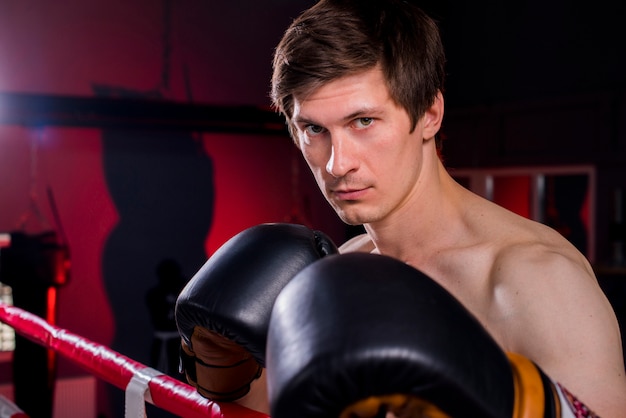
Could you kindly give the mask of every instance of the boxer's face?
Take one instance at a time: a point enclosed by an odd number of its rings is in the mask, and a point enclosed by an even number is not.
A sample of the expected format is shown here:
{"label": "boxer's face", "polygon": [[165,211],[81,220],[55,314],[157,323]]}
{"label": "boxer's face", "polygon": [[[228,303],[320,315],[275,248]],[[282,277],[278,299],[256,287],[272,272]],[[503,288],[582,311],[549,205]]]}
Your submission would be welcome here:
{"label": "boxer's face", "polygon": [[422,165],[426,122],[428,114],[421,118],[413,132],[408,113],[392,100],[381,70],[375,67],[364,72],[349,76],[327,83],[306,97],[297,97],[294,102],[293,124],[296,128],[297,142],[322,192],[341,218],[349,224],[373,223],[384,219],[402,208],[409,198],[415,196]]}

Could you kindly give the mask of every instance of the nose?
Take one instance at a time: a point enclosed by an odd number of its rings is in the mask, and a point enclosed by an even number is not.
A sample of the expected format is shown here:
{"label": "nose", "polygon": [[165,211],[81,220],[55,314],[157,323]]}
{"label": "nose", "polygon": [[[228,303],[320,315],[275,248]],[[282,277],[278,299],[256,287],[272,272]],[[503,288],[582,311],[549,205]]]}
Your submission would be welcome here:
{"label": "nose", "polygon": [[355,154],[356,148],[350,139],[344,136],[345,137],[340,137],[332,138],[331,143],[331,153],[328,161],[326,165],[326,170],[332,177],[339,178],[345,176],[348,172],[358,169],[358,160]]}

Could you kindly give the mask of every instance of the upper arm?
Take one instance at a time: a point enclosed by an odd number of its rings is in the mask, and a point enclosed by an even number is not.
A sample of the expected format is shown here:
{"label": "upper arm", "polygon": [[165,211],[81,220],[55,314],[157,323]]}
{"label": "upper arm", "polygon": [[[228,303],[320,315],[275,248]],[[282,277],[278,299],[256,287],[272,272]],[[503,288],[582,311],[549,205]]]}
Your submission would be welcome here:
{"label": "upper arm", "polygon": [[554,380],[562,384],[582,401],[602,416],[626,416],[626,381],[621,340],[618,324],[612,308],[588,266],[562,254],[547,251],[514,263],[510,260],[501,265],[500,275],[507,275],[506,281],[498,280],[502,285],[501,292],[496,291],[496,299],[501,308],[511,319],[507,337],[512,349],[532,360]]}

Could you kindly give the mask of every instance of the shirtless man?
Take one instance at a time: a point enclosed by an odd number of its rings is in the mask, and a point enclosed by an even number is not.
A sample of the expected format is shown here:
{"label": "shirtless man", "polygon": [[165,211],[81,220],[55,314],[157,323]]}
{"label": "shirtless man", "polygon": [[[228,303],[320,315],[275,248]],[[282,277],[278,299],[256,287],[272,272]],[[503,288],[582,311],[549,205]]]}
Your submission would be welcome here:
{"label": "shirtless man", "polygon": [[511,213],[461,187],[449,174],[439,158],[441,145],[437,136],[444,113],[444,54],[436,24],[418,9],[402,1],[322,0],[294,21],[276,49],[271,99],[287,120],[291,134],[309,166],[323,194],[345,223],[365,226],[366,233],[343,244],[341,252],[366,251],[393,256],[428,274],[466,306],[492,335],[504,351],[525,355],[602,417],[626,417],[626,383],[620,333],[614,312],[598,285],[590,264],[566,239],[548,227]]}

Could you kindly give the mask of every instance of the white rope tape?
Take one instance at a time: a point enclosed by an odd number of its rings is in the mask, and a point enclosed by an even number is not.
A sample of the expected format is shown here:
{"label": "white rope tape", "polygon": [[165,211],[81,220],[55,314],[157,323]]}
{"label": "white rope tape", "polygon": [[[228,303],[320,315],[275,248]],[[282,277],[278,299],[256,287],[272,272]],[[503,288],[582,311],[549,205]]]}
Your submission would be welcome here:
{"label": "white rope tape", "polygon": [[[17,333],[42,346],[51,349],[69,359],[97,377],[122,390],[128,390],[128,411],[126,416],[130,418],[145,417],[145,401],[171,413],[189,418],[269,418],[268,415],[231,403],[218,404],[202,397],[193,387],[125,356],[105,346],[48,323],[40,317],[15,306],[10,306],[0,300],[0,321],[14,328]],[[25,414],[18,412],[10,418],[24,418]]]}
{"label": "white rope tape", "polygon": [[147,367],[136,372],[127,384],[125,392],[125,418],[146,418],[145,405],[145,401],[152,403],[152,399],[149,389],[149,382],[156,376],[162,375],[164,373],[149,367]]}
{"label": "white rope tape", "polygon": [[0,418],[27,418],[27,415],[16,405],[7,398],[0,394]]}

